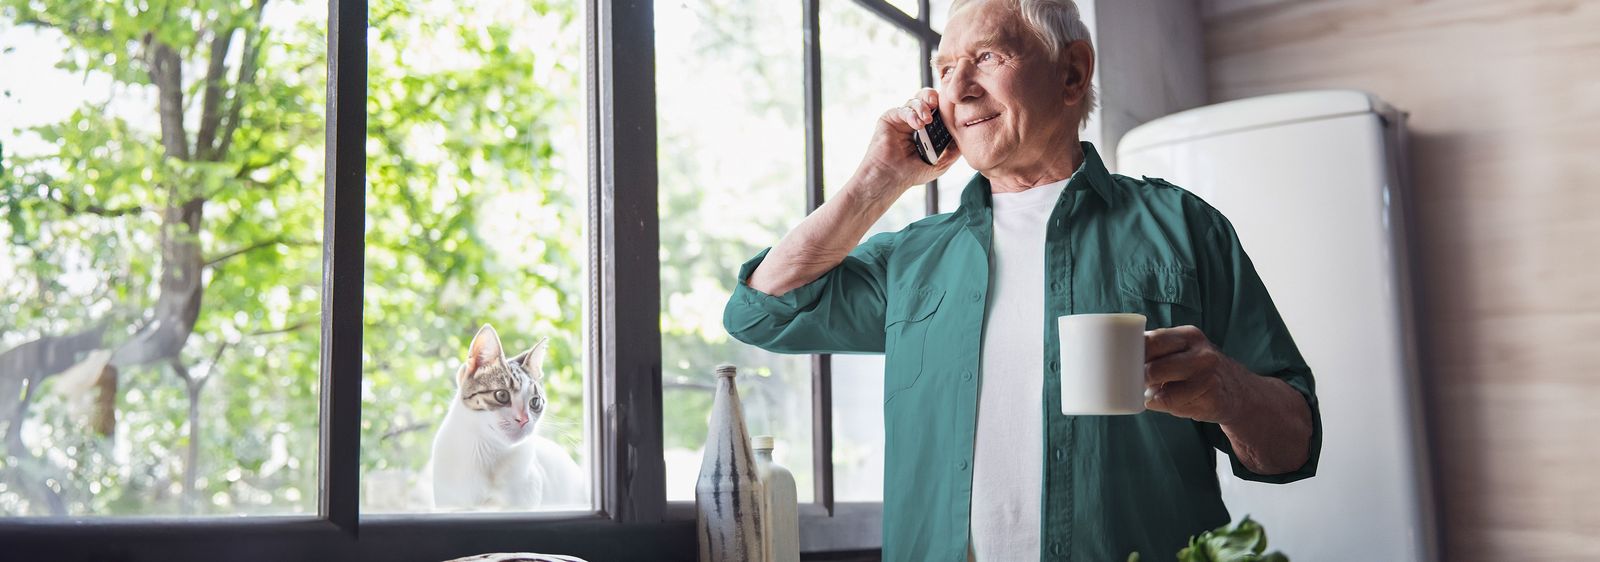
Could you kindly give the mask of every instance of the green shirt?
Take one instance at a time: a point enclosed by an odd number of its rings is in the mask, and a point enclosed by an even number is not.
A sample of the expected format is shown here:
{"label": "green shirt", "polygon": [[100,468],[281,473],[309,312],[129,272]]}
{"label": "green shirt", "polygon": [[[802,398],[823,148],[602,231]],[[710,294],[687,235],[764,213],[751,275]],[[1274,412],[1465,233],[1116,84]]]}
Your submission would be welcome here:
{"label": "green shirt", "polygon": [[[1313,476],[1321,449],[1321,425],[1312,375],[1227,219],[1195,195],[1157,178],[1139,180],[1107,172],[1091,144],[1085,141],[1083,166],[1075,173],[1050,216],[1046,244],[1044,354],[1039,359],[1044,417],[1041,560],[1122,561],[1135,550],[1147,561],[1171,560],[1190,536],[1231,521],[1220,496],[1213,447],[1229,454],[1234,474],[1246,480],[1283,484]],[[973,456],[992,225],[989,181],[978,174],[965,189],[957,211],[928,217],[897,232],[874,235],[822,278],[780,296],[767,295],[744,284],[767,251],[744,264],[723,320],[728,332],[741,341],[779,353],[886,353],[884,416],[886,438],[883,537],[885,561],[967,560]],[[1124,416],[1061,416],[1056,317],[1071,313],[1135,312],[1148,317],[1147,329],[1195,324],[1228,356],[1259,374],[1280,378],[1304,395],[1311,409],[1314,431],[1307,463],[1296,471],[1275,475],[1254,474],[1240,463],[1219,426],[1152,411]]]}

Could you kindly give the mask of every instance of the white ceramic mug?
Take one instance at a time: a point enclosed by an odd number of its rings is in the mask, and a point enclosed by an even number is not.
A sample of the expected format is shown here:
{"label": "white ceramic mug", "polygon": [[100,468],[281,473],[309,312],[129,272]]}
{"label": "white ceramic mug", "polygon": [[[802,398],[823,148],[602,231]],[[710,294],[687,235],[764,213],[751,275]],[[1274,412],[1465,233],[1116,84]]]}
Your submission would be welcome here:
{"label": "white ceramic mug", "polygon": [[1144,411],[1145,392],[1144,373],[1144,340],[1145,316],[1131,313],[1065,315],[1058,317],[1058,335],[1060,346],[1060,379],[1062,413],[1066,415],[1098,415],[1135,414]]}

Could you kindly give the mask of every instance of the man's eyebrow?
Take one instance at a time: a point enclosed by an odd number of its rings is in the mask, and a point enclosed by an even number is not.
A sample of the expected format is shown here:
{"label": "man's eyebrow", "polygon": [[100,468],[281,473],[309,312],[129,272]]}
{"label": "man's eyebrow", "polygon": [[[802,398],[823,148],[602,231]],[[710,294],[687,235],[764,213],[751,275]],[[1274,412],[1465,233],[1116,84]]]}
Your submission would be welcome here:
{"label": "man's eyebrow", "polygon": [[[996,38],[986,38],[974,42],[967,50],[980,52],[986,50],[991,50],[1005,42]],[[936,53],[930,60],[930,66],[936,68],[950,59],[941,53]]]}

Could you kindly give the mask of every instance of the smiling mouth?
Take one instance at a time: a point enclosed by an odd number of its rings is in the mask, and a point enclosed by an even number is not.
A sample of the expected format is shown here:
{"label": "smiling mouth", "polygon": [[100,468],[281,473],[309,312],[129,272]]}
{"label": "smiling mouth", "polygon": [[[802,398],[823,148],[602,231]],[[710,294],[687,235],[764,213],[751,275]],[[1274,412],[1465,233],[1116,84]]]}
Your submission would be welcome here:
{"label": "smiling mouth", "polygon": [[998,113],[985,117],[968,121],[962,124],[965,127],[969,127],[986,122],[993,119],[998,117],[1000,115]]}

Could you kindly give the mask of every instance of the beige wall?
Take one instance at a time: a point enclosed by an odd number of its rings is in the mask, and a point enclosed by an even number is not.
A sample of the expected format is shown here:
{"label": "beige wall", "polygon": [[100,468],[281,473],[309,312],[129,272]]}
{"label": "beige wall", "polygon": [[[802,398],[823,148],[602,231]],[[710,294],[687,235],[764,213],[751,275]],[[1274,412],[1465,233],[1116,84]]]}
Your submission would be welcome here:
{"label": "beige wall", "polygon": [[1350,87],[1371,91],[1409,113],[1419,241],[1416,272],[1426,311],[1418,326],[1422,333],[1446,561],[1600,560],[1600,250],[1600,60],[1600,1],[1468,0],[1405,1],[1391,0],[1217,0],[1202,2],[1210,103],[1305,88]]}

